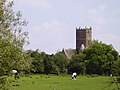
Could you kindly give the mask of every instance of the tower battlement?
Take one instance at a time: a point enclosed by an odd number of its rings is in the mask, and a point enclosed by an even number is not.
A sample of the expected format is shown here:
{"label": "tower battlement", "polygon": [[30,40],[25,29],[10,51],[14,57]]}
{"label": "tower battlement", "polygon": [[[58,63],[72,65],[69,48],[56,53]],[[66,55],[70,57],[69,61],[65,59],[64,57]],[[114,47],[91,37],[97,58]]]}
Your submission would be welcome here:
{"label": "tower battlement", "polygon": [[92,30],[92,28],[90,27],[86,27],[82,28],[80,27],[76,27],[76,30]]}

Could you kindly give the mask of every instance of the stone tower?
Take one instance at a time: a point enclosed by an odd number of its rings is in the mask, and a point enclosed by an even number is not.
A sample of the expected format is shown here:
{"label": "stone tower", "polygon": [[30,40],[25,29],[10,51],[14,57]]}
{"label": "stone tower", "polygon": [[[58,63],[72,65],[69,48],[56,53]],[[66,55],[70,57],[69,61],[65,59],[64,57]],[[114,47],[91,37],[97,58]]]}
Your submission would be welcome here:
{"label": "stone tower", "polygon": [[77,27],[76,30],[76,49],[77,53],[79,53],[85,48],[89,47],[90,43],[92,39],[92,28],[91,27],[89,28],[86,27],[84,28]]}

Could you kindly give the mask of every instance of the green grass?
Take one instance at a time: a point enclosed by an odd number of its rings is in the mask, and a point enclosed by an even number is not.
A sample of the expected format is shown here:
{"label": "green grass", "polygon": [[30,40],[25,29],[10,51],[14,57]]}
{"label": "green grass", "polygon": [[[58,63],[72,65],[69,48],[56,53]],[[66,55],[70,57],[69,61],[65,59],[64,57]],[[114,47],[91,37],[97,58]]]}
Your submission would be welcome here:
{"label": "green grass", "polygon": [[92,77],[83,76],[79,76],[78,75],[77,80],[73,80],[72,81],[71,76],[68,75],[64,76],[59,75],[61,76],[47,75],[32,75],[30,76],[24,77],[20,77],[20,78],[17,83],[17,86],[13,85],[15,84],[13,82],[12,90],[116,90],[113,88],[117,88],[115,87],[117,86],[113,85],[110,87],[107,86],[110,84],[106,83],[109,81],[109,77],[100,76],[94,77],[90,78]]}

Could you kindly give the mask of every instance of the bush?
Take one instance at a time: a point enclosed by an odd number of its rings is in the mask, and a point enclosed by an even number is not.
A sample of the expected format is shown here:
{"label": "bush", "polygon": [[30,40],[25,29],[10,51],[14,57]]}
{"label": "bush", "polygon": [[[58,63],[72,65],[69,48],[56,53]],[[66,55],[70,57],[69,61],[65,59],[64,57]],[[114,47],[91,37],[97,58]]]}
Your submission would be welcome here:
{"label": "bush", "polygon": [[10,81],[7,76],[0,76],[0,90],[9,90],[10,88]]}
{"label": "bush", "polygon": [[53,74],[59,75],[60,73],[60,69],[55,65],[53,65],[52,71],[52,75]]}

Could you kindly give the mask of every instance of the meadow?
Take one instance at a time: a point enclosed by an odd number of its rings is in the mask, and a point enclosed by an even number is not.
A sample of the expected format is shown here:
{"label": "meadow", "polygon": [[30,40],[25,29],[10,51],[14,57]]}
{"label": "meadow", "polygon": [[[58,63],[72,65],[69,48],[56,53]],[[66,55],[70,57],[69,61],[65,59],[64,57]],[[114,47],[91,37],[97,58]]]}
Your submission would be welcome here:
{"label": "meadow", "polygon": [[113,85],[110,87],[108,87],[110,83],[109,84],[110,77],[102,76],[93,77],[87,76],[78,76],[76,80],[72,80],[70,75],[62,75],[58,76],[52,75],[28,75],[30,76],[25,76],[19,77],[21,78],[17,81],[16,82],[15,84],[13,81],[12,90],[115,90],[116,86],[114,85]]}

